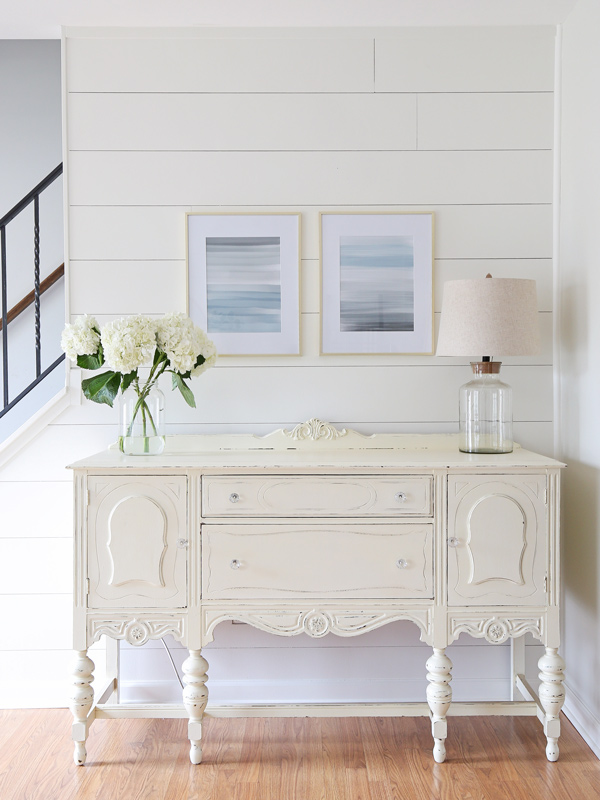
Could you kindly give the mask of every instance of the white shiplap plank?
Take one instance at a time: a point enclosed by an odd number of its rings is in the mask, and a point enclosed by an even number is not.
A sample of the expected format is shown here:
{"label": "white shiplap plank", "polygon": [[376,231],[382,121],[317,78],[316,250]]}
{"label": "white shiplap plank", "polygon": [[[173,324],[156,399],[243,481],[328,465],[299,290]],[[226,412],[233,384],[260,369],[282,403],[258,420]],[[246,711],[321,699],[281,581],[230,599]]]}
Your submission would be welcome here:
{"label": "white shiplap plank", "polygon": [[550,27],[478,27],[408,28],[376,36],[375,46],[376,92],[476,92],[553,91],[554,29]]}
{"label": "white shiplap plank", "polygon": [[[0,640],[0,651],[52,649],[56,648],[68,650],[72,645],[72,596],[70,592],[64,594],[0,595],[0,616],[2,620],[3,634]],[[31,627],[23,625],[23,619],[36,619],[36,635],[32,636]]]}
{"label": "white shiplap plank", "polygon": [[[355,367],[350,357],[348,366],[328,368],[328,357],[321,357],[321,367],[223,367],[211,370],[200,377],[193,387],[198,408],[190,410],[176,394],[169,395],[169,418],[180,422],[247,423],[268,423],[278,416],[299,420],[316,416],[326,420],[376,420],[380,422],[409,421],[429,423],[454,421],[457,416],[458,390],[470,377],[469,368],[460,366],[391,366]],[[536,420],[549,421],[552,417],[552,368],[548,366],[507,366],[501,371],[504,378],[514,389],[514,418],[519,421]]]}
{"label": "white shiplap plank", "polygon": [[521,93],[421,94],[418,99],[418,149],[423,150],[480,150],[503,149],[551,149],[553,145],[553,95],[549,93]]}
{"label": "white shiplap plank", "polygon": [[190,38],[170,37],[163,32],[154,38],[68,38],[66,53],[67,87],[70,92],[373,92],[373,38],[366,34],[336,37],[320,36],[285,36],[266,38],[260,35],[250,38]]}
{"label": "white shiplap plank", "polygon": [[[7,538],[0,540],[0,595],[23,595],[70,594],[72,587],[72,540],[63,538],[53,539],[29,539]],[[27,564],[26,581],[15,565]]]}
{"label": "white shiplap plank", "polygon": [[187,287],[185,261],[70,261],[70,303],[71,315],[88,314],[102,314],[123,315],[132,313],[161,314],[169,312],[185,312],[187,305],[186,295]]}
{"label": "white shiplap plank", "polygon": [[408,205],[368,205],[362,202],[352,207],[346,203],[330,206],[325,204],[305,205],[267,205],[237,206],[233,205],[213,206],[76,206],[71,208],[70,245],[72,259],[79,260],[185,260],[185,212],[260,213],[276,212],[301,213],[302,255],[304,259],[319,260],[319,211],[333,211],[337,213],[366,212],[394,212],[429,211],[434,213],[435,229],[435,254],[437,259],[550,259],[552,255],[552,205],[499,205],[467,206],[459,205],[439,206],[428,204],[424,206]]}
{"label": "white shiplap plank", "polygon": [[205,150],[212,151],[246,150],[416,150],[416,95],[368,94],[189,94],[75,93],[69,97],[69,150]]}
{"label": "white shiplap plank", "polygon": [[406,203],[424,204],[550,203],[552,199],[552,153],[544,151],[474,152],[282,152],[191,153],[187,152],[74,152],[70,154],[69,193],[71,205],[232,204],[264,205],[278,202],[284,205]]}
{"label": "white shiplap plank", "polygon": [[185,213],[191,209],[185,206],[153,207],[142,203],[141,207],[131,208],[116,206],[92,207],[71,207],[69,211],[69,258],[76,260],[130,259],[150,260],[155,259],[171,260],[186,259],[185,238]]}
{"label": "white shiplap plank", "polygon": [[[67,465],[88,455],[106,448],[116,439],[116,416],[114,425],[85,425],[79,426],[69,421],[71,409],[67,409],[59,418],[61,424],[52,424],[45,429],[28,445],[19,452],[0,472],[0,483],[29,481],[34,482],[72,482],[72,472],[66,468]],[[18,507],[11,503],[11,513],[18,516],[20,512]],[[116,414],[116,410],[112,410],[106,407],[107,414]]]}
{"label": "white shiplap plank", "polygon": [[53,538],[60,537],[71,538],[73,523],[72,500],[72,484],[63,482],[36,482],[25,480],[18,482],[0,482],[0,509],[18,509],[18,513],[4,515],[0,529],[0,538],[39,538],[44,537]]}

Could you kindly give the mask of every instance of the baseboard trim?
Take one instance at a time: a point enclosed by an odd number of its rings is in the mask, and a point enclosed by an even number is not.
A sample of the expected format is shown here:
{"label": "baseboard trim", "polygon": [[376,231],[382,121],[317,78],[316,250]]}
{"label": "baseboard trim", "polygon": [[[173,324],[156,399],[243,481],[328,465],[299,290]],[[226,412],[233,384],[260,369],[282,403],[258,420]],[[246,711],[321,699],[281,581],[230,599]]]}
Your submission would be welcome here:
{"label": "baseboard trim", "polygon": [[565,681],[566,697],[563,708],[563,712],[579,733],[599,760],[600,758],[600,719],[591,711],[589,707]]}

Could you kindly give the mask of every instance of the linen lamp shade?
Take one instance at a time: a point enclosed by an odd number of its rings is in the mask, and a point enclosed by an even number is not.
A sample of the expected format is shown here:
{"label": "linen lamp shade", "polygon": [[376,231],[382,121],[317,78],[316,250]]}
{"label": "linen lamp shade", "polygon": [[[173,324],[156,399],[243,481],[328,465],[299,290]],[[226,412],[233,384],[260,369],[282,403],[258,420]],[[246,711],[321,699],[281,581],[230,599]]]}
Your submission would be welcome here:
{"label": "linen lamp shade", "polygon": [[540,344],[536,288],[535,280],[490,277],[481,279],[448,281],[444,286],[441,320],[436,355],[441,356],[467,356],[482,355],[497,356],[527,355],[539,352]]}

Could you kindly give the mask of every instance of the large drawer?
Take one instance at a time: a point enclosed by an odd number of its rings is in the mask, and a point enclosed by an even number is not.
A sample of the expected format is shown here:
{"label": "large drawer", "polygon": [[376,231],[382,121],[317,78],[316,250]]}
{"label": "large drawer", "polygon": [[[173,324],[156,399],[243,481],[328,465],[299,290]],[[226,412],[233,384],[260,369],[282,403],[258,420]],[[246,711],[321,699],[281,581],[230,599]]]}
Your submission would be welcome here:
{"label": "large drawer", "polygon": [[389,524],[339,525],[323,524],[231,525],[206,524],[202,526],[202,596],[206,600],[289,598],[433,598],[433,524]]}
{"label": "large drawer", "polygon": [[416,476],[379,477],[359,476],[204,476],[202,480],[202,513],[204,517],[318,517],[403,516],[430,516],[432,512],[432,477],[428,475]]}

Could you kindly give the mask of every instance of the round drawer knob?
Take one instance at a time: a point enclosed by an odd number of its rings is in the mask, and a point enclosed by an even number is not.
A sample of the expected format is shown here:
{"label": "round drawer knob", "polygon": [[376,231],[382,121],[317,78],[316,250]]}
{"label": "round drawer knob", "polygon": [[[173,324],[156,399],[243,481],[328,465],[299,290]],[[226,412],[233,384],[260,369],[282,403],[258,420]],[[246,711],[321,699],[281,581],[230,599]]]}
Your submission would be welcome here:
{"label": "round drawer knob", "polygon": [[403,492],[397,492],[395,495],[395,500],[400,503],[404,503],[406,500],[406,494]]}
{"label": "round drawer knob", "polygon": [[399,558],[396,563],[396,566],[400,569],[406,569],[408,566],[408,562],[407,560],[403,558]]}
{"label": "round drawer knob", "polygon": [[240,497],[239,493],[234,492],[230,494],[229,499],[231,503],[236,503],[239,501]]}
{"label": "round drawer knob", "polygon": [[455,537],[450,537],[448,541],[449,546],[454,548],[458,546],[459,542],[459,539]]}
{"label": "round drawer knob", "polygon": [[234,570],[240,569],[242,565],[242,562],[237,559],[233,559],[230,563],[230,568]]}

